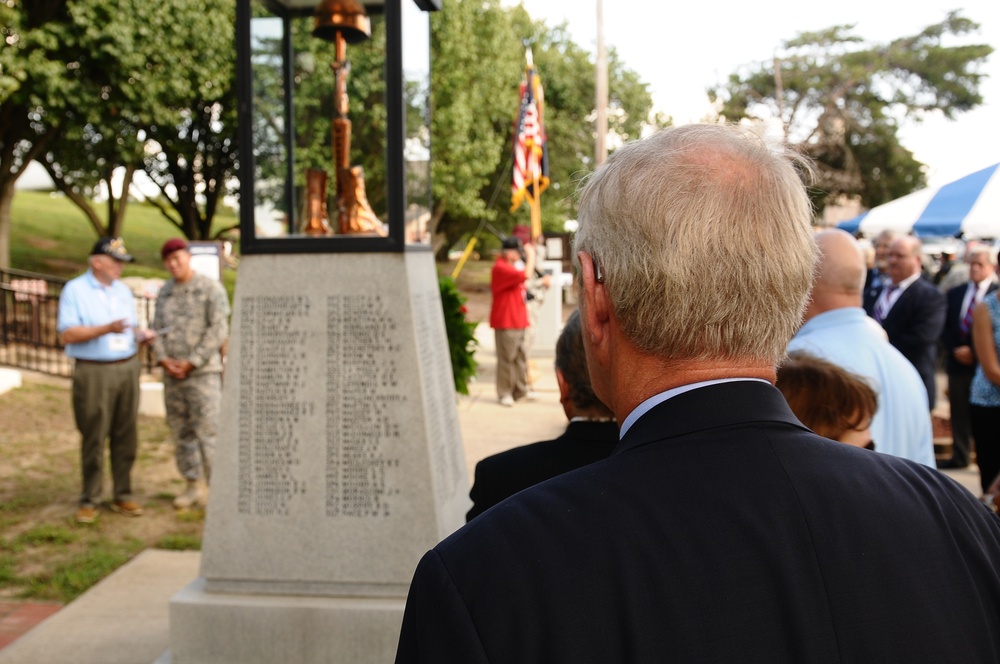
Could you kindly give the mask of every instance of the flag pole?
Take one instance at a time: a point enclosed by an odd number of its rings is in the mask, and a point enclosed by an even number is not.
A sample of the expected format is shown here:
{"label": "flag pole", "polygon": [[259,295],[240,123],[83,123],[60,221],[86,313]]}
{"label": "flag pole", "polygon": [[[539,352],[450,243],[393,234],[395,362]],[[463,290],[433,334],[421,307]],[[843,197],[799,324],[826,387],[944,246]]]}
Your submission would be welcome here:
{"label": "flag pole", "polygon": [[533,186],[535,195],[529,199],[529,205],[531,213],[532,235],[533,242],[542,235],[541,217],[539,184],[537,171],[533,176]]}
{"label": "flag pole", "polygon": [[596,74],[596,129],[595,152],[595,167],[603,164],[607,157],[606,137],[608,130],[607,108],[608,104],[608,65],[604,37],[603,0],[597,0],[597,51]]}

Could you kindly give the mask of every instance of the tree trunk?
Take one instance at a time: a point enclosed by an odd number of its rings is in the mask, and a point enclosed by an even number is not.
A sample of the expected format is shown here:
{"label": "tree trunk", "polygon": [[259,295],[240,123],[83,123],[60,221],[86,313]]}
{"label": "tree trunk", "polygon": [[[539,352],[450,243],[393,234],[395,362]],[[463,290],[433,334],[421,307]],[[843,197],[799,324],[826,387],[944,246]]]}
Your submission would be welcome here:
{"label": "tree trunk", "polygon": [[[107,235],[107,230],[102,223],[97,213],[86,198],[71,188],[55,169],[47,159],[42,159],[38,161],[45,169],[49,175],[57,189],[61,192],[83,212],[94,229],[98,237]],[[109,192],[110,190],[110,181],[108,181]]]}
{"label": "tree trunk", "polygon": [[0,269],[8,269],[10,266],[10,245],[9,241],[11,222],[11,214],[12,202],[15,190],[13,179],[7,185],[0,188]]}

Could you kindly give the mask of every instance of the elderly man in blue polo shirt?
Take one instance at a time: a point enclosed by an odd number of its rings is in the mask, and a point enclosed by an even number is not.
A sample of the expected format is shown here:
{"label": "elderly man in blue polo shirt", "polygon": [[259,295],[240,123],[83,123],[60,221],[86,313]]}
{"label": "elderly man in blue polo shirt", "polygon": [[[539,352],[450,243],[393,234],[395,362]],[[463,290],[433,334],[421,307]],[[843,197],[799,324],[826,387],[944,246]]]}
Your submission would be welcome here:
{"label": "elderly man in blue polo shirt", "polygon": [[137,355],[138,345],[149,341],[154,335],[151,331],[138,330],[134,298],[130,289],[119,280],[124,263],[132,261],[121,239],[104,237],[95,244],[89,258],[90,270],[64,285],[59,301],[58,330],[68,356],[75,360],[72,395],[75,422],[82,436],[81,463],[83,485],[76,520],[82,523],[92,523],[98,516],[97,507],[103,484],[103,447],[106,439],[110,439],[110,454],[113,488],[112,510],[127,516],[140,516],[143,510],[132,496],[130,473],[136,456],[140,365]]}

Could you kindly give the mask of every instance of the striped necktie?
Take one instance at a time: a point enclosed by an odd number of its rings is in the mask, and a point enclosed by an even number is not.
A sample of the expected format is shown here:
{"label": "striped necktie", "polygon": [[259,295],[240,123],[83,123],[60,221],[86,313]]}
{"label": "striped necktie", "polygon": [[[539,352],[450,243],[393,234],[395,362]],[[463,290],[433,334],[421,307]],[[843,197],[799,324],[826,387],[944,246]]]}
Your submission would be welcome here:
{"label": "striped necktie", "polygon": [[976,306],[976,291],[974,290],[969,300],[969,302],[965,312],[960,322],[960,329],[964,337],[968,338],[970,332],[972,327],[974,310]]}
{"label": "striped necktie", "polygon": [[874,313],[874,317],[877,322],[881,324],[887,315],[890,308],[890,299],[892,295],[899,287],[898,285],[889,285],[884,291],[884,297],[880,297],[876,305]]}

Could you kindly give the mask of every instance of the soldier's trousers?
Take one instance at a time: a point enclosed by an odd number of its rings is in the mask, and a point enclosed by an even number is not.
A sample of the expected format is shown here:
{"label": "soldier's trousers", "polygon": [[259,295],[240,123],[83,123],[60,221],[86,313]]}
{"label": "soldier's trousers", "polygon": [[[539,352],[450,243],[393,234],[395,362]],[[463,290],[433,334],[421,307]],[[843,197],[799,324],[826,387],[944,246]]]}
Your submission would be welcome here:
{"label": "soldier's trousers", "polygon": [[197,480],[203,476],[209,482],[216,443],[221,399],[221,373],[207,373],[189,376],[181,380],[164,375],[164,393],[166,420],[174,435],[176,464],[181,475],[188,480]]}

